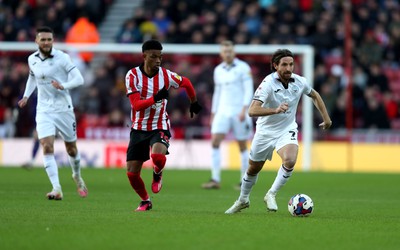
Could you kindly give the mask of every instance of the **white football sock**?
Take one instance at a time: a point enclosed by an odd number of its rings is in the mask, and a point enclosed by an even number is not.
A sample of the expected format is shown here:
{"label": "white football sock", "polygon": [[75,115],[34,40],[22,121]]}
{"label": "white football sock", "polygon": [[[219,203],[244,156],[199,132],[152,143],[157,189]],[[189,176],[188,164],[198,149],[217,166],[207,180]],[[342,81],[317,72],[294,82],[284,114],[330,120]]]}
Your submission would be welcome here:
{"label": "white football sock", "polygon": [[72,171],[75,177],[76,176],[80,176],[81,172],[80,163],[80,154],[81,153],[77,152],[77,155],[74,157],[69,156],[69,160]]}
{"label": "white football sock", "polygon": [[250,175],[249,175],[246,173],[245,173],[242,180],[241,189],[240,195],[238,200],[247,202],[248,200],[249,202],[250,191],[251,193],[252,188],[255,184],[256,183],[258,178],[258,174],[254,176]]}
{"label": "white football sock", "polygon": [[249,163],[249,159],[248,150],[245,150],[241,152],[241,169],[240,182],[242,182],[242,179],[248,168]]}
{"label": "white football sock", "polygon": [[44,162],[44,166],[50,181],[52,185],[54,190],[58,190],[61,191],[61,186],[59,180],[58,171],[58,167],[55,158],[53,154],[49,155],[45,155],[43,156]]}
{"label": "white football sock", "polygon": [[219,182],[221,181],[221,153],[220,148],[212,148],[212,167],[211,172],[212,176],[212,180]]}
{"label": "white football sock", "polygon": [[293,169],[289,171],[287,171],[289,170],[282,165],[281,166],[278,171],[277,175],[270,189],[271,192],[275,194],[280,190],[283,185],[289,180],[293,172]]}

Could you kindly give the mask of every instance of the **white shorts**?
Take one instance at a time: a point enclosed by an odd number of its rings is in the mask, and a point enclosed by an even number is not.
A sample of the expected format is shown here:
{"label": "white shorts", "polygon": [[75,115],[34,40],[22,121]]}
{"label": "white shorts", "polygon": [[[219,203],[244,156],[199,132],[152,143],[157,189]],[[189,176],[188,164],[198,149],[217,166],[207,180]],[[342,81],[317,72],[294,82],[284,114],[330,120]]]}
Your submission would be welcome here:
{"label": "white shorts", "polygon": [[268,135],[264,135],[256,132],[251,145],[250,154],[249,159],[256,162],[271,160],[273,153],[274,149],[278,150],[285,146],[289,144],[293,144],[298,145],[298,129],[291,129],[282,134],[283,135],[277,138]]}
{"label": "white shorts", "polygon": [[72,142],[77,140],[76,129],[76,122],[75,115],[73,111],[68,111],[64,112],[52,113],[53,112],[45,113],[37,113],[36,118],[36,122],[37,126],[36,127],[39,139],[51,136],[56,136],[57,132],[65,142]]}
{"label": "white shorts", "polygon": [[253,124],[252,120],[248,115],[244,121],[240,121],[238,115],[228,115],[217,113],[214,117],[211,128],[211,134],[227,134],[232,130],[235,139],[240,141],[249,139],[253,132]]}

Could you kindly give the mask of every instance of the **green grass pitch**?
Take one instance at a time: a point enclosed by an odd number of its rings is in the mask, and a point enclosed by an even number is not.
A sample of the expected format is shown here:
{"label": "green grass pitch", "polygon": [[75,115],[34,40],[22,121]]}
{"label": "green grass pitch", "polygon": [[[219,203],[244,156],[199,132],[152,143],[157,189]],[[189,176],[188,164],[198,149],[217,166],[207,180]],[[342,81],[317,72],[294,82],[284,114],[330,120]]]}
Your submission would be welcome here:
{"label": "green grass pitch", "polygon": [[[207,181],[210,175],[210,171],[166,169],[164,173],[164,186],[159,194],[151,194],[154,210],[139,213],[133,211],[139,203],[139,198],[130,187],[124,169],[82,169],[89,191],[89,196],[83,200],[77,195],[69,168],[60,168],[60,178],[65,198],[61,201],[47,201],[44,196],[51,188],[45,172],[42,168],[36,168],[30,171],[24,169],[0,167],[0,250],[27,249],[124,249],[210,249],[398,249],[400,245],[400,174],[375,174],[300,172],[295,172],[290,180],[277,196],[279,210],[275,213],[267,212],[263,200],[263,196],[272,182],[276,173],[271,171],[262,171],[251,195],[251,206],[240,213],[226,216],[223,212],[231,206],[240,193],[232,188],[238,181],[238,171],[222,171],[223,184],[221,190],[204,190],[200,188],[201,183]],[[307,193],[314,201],[315,209],[312,215],[306,218],[292,217],[287,210],[287,203],[290,197],[297,193]],[[150,193],[151,174],[150,170],[144,170],[142,175]]]}

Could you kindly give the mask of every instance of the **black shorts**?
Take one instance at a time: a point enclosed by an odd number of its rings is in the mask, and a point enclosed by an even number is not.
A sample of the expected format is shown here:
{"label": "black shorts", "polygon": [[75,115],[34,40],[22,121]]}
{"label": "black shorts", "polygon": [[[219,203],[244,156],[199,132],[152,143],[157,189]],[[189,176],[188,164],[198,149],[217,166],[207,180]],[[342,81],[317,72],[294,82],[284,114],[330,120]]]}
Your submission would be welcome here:
{"label": "black shorts", "polygon": [[[169,140],[171,136],[170,131],[166,130],[143,131],[131,129],[130,136],[130,140],[127,151],[127,161],[131,161],[135,160],[142,161],[146,161],[150,159],[150,148],[153,144],[158,142],[164,144],[168,150],[169,144]],[[167,154],[169,154],[167,150]]]}

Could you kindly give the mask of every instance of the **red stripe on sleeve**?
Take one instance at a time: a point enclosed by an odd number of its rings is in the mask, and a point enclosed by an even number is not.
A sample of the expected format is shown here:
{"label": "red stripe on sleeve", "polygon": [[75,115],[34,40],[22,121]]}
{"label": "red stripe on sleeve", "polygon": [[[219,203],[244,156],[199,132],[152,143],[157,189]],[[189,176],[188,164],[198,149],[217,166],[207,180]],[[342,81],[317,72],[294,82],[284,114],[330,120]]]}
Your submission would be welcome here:
{"label": "red stripe on sleeve", "polygon": [[196,100],[196,94],[193,86],[191,82],[188,78],[184,77],[182,77],[182,83],[181,81],[180,87],[183,87],[186,91],[189,97],[192,102]]}
{"label": "red stripe on sleeve", "polygon": [[129,86],[132,91],[133,92],[138,91],[134,80],[137,79],[137,73],[136,68],[132,68],[134,69],[131,69],[131,74],[128,76],[129,80]]}

